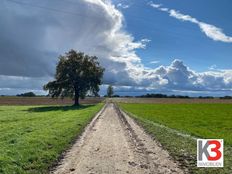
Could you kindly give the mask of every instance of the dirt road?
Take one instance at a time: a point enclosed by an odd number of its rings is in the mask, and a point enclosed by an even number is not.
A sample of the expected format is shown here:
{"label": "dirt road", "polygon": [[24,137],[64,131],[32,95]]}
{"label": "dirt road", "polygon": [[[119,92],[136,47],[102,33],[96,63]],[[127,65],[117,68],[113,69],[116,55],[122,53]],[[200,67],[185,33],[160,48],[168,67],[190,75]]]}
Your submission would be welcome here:
{"label": "dirt road", "polygon": [[81,137],[65,156],[61,163],[52,173],[59,174],[73,173],[80,174],[101,174],[105,173],[110,174],[118,173],[123,174],[129,173],[130,174],[140,174],[171,173],[176,173],[181,174],[183,172],[173,160],[169,157],[168,153],[159,146],[159,143],[155,142],[152,138],[145,133],[142,128],[137,125],[133,120],[126,115],[121,113],[114,104],[107,104],[104,110],[94,118]]}

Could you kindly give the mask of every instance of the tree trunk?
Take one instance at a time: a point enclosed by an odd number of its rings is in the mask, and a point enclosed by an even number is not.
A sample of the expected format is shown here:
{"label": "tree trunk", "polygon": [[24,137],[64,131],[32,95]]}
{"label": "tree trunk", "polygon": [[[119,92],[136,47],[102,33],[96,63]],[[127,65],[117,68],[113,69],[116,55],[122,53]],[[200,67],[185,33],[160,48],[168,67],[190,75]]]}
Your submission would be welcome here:
{"label": "tree trunk", "polygon": [[79,106],[80,105],[79,102],[79,91],[77,90],[75,90],[75,94],[74,99],[75,102],[74,103],[75,106]]}

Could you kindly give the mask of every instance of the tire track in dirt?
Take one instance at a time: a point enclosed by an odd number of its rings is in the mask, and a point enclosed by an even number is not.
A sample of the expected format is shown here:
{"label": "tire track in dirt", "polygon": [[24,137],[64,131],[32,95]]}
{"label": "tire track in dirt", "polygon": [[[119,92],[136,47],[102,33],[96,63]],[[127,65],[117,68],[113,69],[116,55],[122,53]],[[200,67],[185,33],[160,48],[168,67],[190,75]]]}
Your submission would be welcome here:
{"label": "tire track in dirt", "polygon": [[58,167],[50,173],[59,174],[66,174],[70,173],[83,174],[100,174],[107,173],[111,174],[118,173],[116,174],[122,173],[137,174],[176,173],[180,174],[184,172],[179,168],[177,163],[172,160],[167,152],[156,142],[148,135],[144,131],[141,127],[136,124],[133,119],[124,114],[113,104],[109,102],[101,113],[95,117],[80,138],[66,154]]}

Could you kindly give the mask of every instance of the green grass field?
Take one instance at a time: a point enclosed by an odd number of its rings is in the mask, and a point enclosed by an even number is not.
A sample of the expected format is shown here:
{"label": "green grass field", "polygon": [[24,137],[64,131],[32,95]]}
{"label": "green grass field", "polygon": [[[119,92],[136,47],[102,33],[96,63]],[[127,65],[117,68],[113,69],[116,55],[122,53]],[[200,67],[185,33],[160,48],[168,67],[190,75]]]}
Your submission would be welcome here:
{"label": "green grass field", "polygon": [[52,164],[54,164],[63,151],[68,148],[73,141],[81,132],[86,125],[100,109],[104,104],[97,104],[95,105],[84,105],[79,107],[69,106],[0,106],[0,173],[14,174],[15,173],[47,173]]}
{"label": "green grass field", "polygon": [[[191,172],[196,173],[210,173],[214,172],[219,173],[232,173],[232,167],[231,169],[232,161],[232,104],[136,104],[120,103],[121,108],[127,112],[131,113],[130,115],[136,119],[139,123],[143,125],[146,130],[151,134],[169,151],[171,155],[182,163],[184,167],[189,168]],[[221,169],[202,169],[196,168],[196,141],[190,138],[181,136],[174,131],[172,129],[176,130],[182,133],[189,134],[195,137],[206,138],[220,139],[224,139],[225,149],[225,168]],[[166,127],[171,128],[171,129],[167,129]]]}

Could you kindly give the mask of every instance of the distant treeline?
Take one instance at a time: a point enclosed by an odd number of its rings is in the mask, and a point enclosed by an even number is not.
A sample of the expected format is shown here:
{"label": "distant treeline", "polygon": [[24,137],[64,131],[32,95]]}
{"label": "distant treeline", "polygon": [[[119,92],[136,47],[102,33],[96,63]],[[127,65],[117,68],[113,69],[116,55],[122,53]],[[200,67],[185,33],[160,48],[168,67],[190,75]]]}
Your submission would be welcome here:
{"label": "distant treeline", "polygon": [[[206,96],[192,97],[185,95],[174,95],[158,94],[149,94],[148,92],[148,94],[137,96],[135,97],[142,98],[192,98],[207,99],[213,99],[218,97],[216,97],[210,96]],[[225,96],[223,97],[219,97],[221,99],[232,99],[232,96]]]}
{"label": "distant treeline", "polygon": [[223,96],[225,97],[220,97],[220,99],[232,99],[232,96]]}
{"label": "distant treeline", "polygon": [[25,92],[27,93],[18,94],[15,96],[22,97],[35,97],[37,95],[35,93],[31,92]]}
{"label": "distant treeline", "polygon": [[136,97],[143,98],[192,98],[188,96],[177,95],[173,95],[159,94],[149,94],[149,93],[144,95],[138,96]]}
{"label": "distant treeline", "polygon": [[223,99],[232,99],[232,96],[226,96],[220,97],[206,96],[202,97],[204,96],[200,96],[197,98],[202,99],[212,99],[216,98]]}
{"label": "distant treeline", "polygon": [[[125,97],[127,96],[114,95],[112,95],[111,98],[112,98]],[[104,95],[104,97],[109,97],[106,95]],[[131,95],[131,97],[132,97],[132,96]]]}

